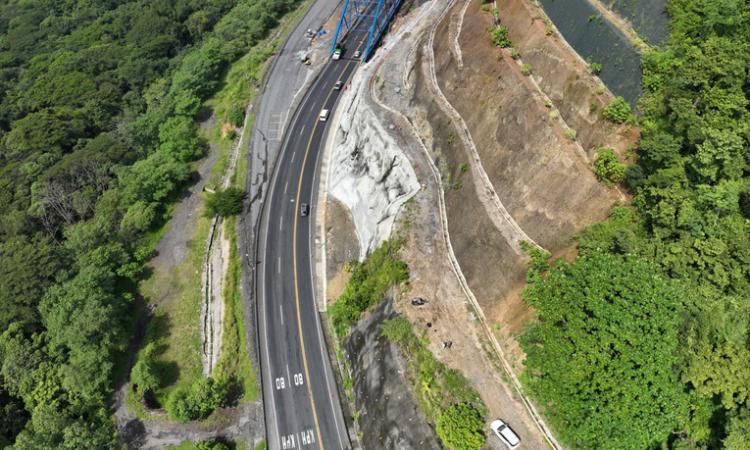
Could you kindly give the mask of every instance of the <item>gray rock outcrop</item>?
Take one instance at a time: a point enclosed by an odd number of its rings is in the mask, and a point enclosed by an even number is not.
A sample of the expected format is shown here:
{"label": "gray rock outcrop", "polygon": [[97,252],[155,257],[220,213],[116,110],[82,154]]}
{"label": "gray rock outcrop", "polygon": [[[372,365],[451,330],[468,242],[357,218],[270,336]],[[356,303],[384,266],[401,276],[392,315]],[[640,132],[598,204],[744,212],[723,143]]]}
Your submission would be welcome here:
{"label": "gray rock outcrop", "polygon": [[395,218],[400,207],[419,190],[420,186],[411,164],[366,100],[368,86],[364,76],[356,76],[350,91],[346,93],[339,108],[338,121],[333,139],[333,150],[331,156],[327,192],[350,209],[360,245],[360,259],[388,238]]}

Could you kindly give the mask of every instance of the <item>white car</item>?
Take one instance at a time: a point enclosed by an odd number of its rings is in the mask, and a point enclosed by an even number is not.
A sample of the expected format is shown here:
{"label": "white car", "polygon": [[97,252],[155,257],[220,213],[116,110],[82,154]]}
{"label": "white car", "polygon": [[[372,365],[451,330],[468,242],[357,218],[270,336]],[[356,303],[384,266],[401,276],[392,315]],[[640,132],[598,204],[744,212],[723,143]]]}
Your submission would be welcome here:
{"label": "white car", "polygon": [[520,440],[516,433],[512,430],[501,420],[497,419],[492,422],[490,426],[495,435],[510,449],[516,449],[520,444]]}

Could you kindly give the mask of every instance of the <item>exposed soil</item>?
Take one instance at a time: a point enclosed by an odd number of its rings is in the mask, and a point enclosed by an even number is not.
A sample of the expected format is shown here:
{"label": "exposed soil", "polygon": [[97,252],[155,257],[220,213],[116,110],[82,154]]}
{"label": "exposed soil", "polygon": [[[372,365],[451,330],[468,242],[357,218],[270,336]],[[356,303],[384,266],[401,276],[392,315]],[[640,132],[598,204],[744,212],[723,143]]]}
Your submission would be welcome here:
{"label": "exposed soil", "polygon": [[[371,64],[383,64],[371,82],[377,95],[391,113],[377,107],[383,125],[393,133],[398,145],[409,158],[423,188],[402,209],[396,234],[405,238],[405,248],[401,255],[410,266],[410,290],[396,300],[395,307],[412,321],[418,334],[424,334],[429,341],[429,348],[440,360],[464,374],[481,395],[489,410],[489,418],[501,417],[512,418],[512,426],[522,436],[523,448],[538,449],[546,448],[545,440],[502,376],[502,372],[490,351],[477,317],[471,309],[450,264],[444,242],[441,214],[438,209],[440,190],[450,186],[439,186],[432,172],[430,159],[436,159],[443,171],[443,181],[453,186],[455,181],[471,182],[471,178],[458,167],[466,158],[448,163],[446,158],[436,152],[428,156],[410,129],[415,125],[424,144],[430,150],[447,145],[459,145],[450,137],[449,120],[434,103],[427,109],[410,99],[431,99],[429,93],[414,93],[410,91],[416,78],[410,62],[431,22],[440,14],[441,4],[431,8],[424,6],[431,12],[409,19],[420,24],[393,47],[387,40],[385,46],[390,54],[384,61],[376,60]],[[410,299],[417,296],[427,298],[427,305],[417,308],[410,305]],[[498,440],[490,437],[488,443],[489,448],[503,448]],[[487,218],[483,205],[478,205],[482,217]],[[477,192],[472,188],[462,187],[454,190]],[[453,342],[450,349],[442,348],[445,341]],[[497,233],[489,232],[490,236],[497,237]],[[402,114],[406,114],[411,124],[406,119]]]}
{"label": "exposed soil", "polygon": [[347,273],[344,269],[346,263],[358,259],[360,250],[358,241],[350,213],[346,207],[329,195],[327,198],[325,223],[326,237],[326,268],[327,288],[326,293],[328,302],[333,301],[341,295],[348,279]]}
{"label": "exposed soil", "polygon": [[[431,351],[442,361],[465,375],[488,406],[490,417],[506,417],[522,439],[523,448],[542,449],[549,446],[528,405],[502,367],[509,368],[512,378],[523,370],[523,353],[515,338],[535,313],[521,301],[527,258],[518,248],[517,236],[524,234],[557,257],[567,258],[576,251],[572,237],[582,229],[606,217],[612,205],[626,198],[617,188],[608,188],[597,181],[591,168],[597,146],[608,146],[622,156],[635,141],[639,132],[627,126],[616,126],[603,120],[600,113],[612,96],[590,72],[589,67],[556,32],[548,35],[542,13],[524,0],[498,0],[501,22],[509,27],[511,39],[518,45],[522,59],[514,61],[508,50],[501,50],[490,43],[488,29],[495,25],[491,13],[481,11],[481,2],[456,2],[435,30],[433,43],[430,38],[430,28],[445,4],[425,5],[419,17],[407,17],[412,27],[395,46],[387,39],[381,52],[389,56],[371,62],[380,66],[371,80],[376,103],[382,103],[381,121],[394,135],[411,162],[423,189],[403,209],[396,233],[406,239],[402,256],[410,267],[409,290],[395,299],[394,308],[408,317],[418,333],[424,333]],[[328,267],[329,288],[338,282],[336,266]],[[409,301],[415,296],[427,299],[427,305],[415,308]],[[447,213],[445,224],[439,208],[442,189]],[[334,245],[339,236],[327,229],[327,246]],[[525,63],[533,66],[532,76],[524,76],[520,66]],[[510,232],[497,224],[504,221],[519,228]],[[487,444],[501,448],[499,441],[491,437]],[[476,298],[480,310],[475,310],[468,298]],[[449,233],[448,245],[443,239],[443,233]],[[504,354],[507,366],[498,358]]]}
{"label": "exposed soil", "polygon": [[[484,166],[505,206],[527,234],[557,257],[572,247],[571,237],[587,226],[605,218],[611,206],[624,197],[617,191],[598,183],[590,168],[594,148],[605,145],[622,152],[633,143],[638,133],[627,127],[616,127],[601,118],[599,112],[610,95],[596,95],[597,80],[567,47],[547,36],[542,22],[534,19],[530,6],[520,0],[499,1],[501,21],[509,27],[511,39],[518,44],[524,62],[532,62],[534,83],[518,71],[518,64],[504,50],[499,62],[495,63],[501,52],[489,42],[487,29],[493,25],[492,15],[482,12],[475,1],[465,10],[464,25],[457,40],[463,50],[462,67],[453,59],[448,36],[449,21],[445,20],[436,33],[435,52],[441,89],[466,122],[479,151]],[[524,282],[525,259],[511,251],[486,218],[470,190],[465,188],[446,192],[450,233],[461,267],[486,314],[499,323],[499,334],[509,346],[516,348],[510,339],[532,315],[520,301],[519,292]],[[450,131],[441,132],[439,128],[434,138],[439,143],[436,150],[453,167],[465,160],[465,152],[449,142]],[[565,126],[578,131],[575,142],[563,136]],[[418,82],[417,100],[426,98],[426,89]],[[425,117],[435,117],[434,107],[426,103]],[[558,111],[559,119],[550,119],[550,111]],[[463,10],[455,6],[451,14],[460,14]],[[594,112],[590,106],[593,102],[600,106]],[[516,352],[519,364],[522,356]]]}

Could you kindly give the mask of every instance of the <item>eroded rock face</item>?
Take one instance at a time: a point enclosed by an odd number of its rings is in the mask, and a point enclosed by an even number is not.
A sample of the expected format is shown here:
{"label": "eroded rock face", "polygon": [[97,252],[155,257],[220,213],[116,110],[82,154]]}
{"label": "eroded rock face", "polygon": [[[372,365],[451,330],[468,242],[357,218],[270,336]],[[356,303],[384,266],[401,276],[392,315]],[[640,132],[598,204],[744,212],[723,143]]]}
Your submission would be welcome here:
{"label": "eroded rock face", "polygon": [[346,340],[345,349],[352,367],[352,376],[355,395],[355,405],[360,414],[359,423],[365,448],[378,449],[442,449],[433,430],[420,413],[415,399],[409,390],[407,381],[404,377],[405,365],[397,347],[380,335],[383,322],[395,316],[391,300],[387,300],[380,304],[364,319],[359,322]]}
{"label": "eroded rock face", "polygon": [[328,190],[331,195],[349,208],[360,243],[360,259],[388,237],[395,217],[401,205],[418,191],[419,184],[411,164],[367,103],[361,100],[368,87],[364,82],[355,83],[356,93],[348,97],[349,101],[338,107],[342,112],[334,140],[334,149],[331,157]]}

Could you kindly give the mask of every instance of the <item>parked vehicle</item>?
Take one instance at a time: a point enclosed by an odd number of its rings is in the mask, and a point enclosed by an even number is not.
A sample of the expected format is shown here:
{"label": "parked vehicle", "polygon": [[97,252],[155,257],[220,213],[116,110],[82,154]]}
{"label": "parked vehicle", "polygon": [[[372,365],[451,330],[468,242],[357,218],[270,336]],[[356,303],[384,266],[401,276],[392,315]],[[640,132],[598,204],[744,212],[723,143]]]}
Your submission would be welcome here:
{"label": "parked vehicle", "polygon": [[515,432],[508,427],[502,420],[496,418],[490,425],[490,427],[494,433],[509,449],[513,449],[517,448],[520,444],[520,439]]}

